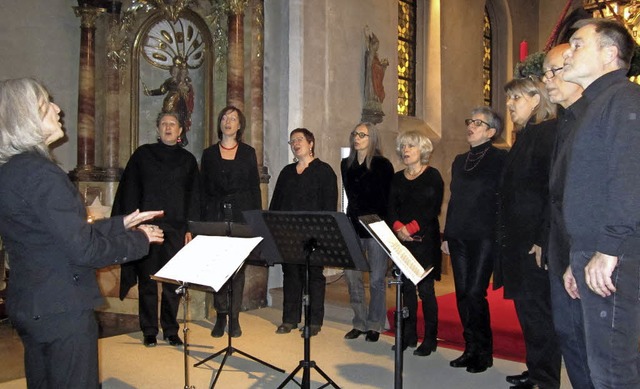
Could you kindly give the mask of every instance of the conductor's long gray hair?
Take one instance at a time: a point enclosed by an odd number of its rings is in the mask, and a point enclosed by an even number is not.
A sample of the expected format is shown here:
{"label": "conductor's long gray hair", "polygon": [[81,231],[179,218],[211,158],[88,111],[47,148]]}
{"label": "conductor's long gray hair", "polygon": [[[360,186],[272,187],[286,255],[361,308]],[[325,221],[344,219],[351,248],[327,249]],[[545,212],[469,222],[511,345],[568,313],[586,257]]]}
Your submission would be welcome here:
{"label": "conductor's long gray hair", "polygon": [[36,152],[46,157],[50,158],[45,136],[42,130],[42,121],[49,99],[48,91],[37,81],[29,78],[11,79],[0,81],[0,165],[4,164],[13,156],[29,151]]}

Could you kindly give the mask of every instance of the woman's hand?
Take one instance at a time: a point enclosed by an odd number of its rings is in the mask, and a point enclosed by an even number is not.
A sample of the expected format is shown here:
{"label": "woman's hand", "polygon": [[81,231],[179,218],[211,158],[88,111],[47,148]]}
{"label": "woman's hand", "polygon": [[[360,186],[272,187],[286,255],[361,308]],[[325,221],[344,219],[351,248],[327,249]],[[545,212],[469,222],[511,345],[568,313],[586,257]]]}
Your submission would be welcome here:
{"label": "woman's hand", "polygon": [[163,243],[164,239],[164,234],[162,229],[157,226],[153,225],[149,225],[143,224],[145,225],[138,225],[137,229],[145,233],[150,243]]}
{"label": "woman's hand", "polygon": [[444,254],[449,255],[450,255],[449,247],[448,245],[448,241],[443,241],[441,245],[441,250]]}
{"label": "woman's hand", "polygon": [[184,242],[185,245],[189,243],[192,239],[193,241],[193,236],[191,232],[186,232]]}
{"label": "woman's hand", "polygon": [[406,227],[407,226],[403,226],[403,227],[397,230],[396,229],[396,234],[400,241],[412,241],[414,240],[411,236]]}
{"label": "woman's hand", "polygon": [[[528,254],[535,254],[535,257],[536,263],[539,268],[543,268],[542,259],[542,251],[540,246],[534,244],[531,248]],[[546,270],[546,265],[544,267]]]}
{"label": "woman's hand", "polygon": [[130,229],[135,227],[141,223],[154,218],[157,217],[163,216],[164,212],[163,210],[157,211],[149,211],[141,212],[137,209],[130,214],[125,216],[123,220],[125,229]]}

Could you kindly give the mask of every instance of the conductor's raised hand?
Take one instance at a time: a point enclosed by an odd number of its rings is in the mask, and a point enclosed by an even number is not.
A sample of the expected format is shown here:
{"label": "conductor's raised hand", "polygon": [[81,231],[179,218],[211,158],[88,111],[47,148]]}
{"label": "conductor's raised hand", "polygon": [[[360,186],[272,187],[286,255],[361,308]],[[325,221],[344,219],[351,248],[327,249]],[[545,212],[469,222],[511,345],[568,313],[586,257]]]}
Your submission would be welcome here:
{"label": "conductor's raised hand", "polygon": [[130,214],[125,216],[123,220],[125,228],[129,229],[133,228],[146,221],[154,218],[164,216],[164,210],[154,211],[147,211],[141,212],[137,209]]}
{"label": "conductor's raised hand", "polygon": [[164,239],[164,234],[162,229],[154,225],[150,225],[145,224],[137,226],[137,229],[145,233],[150,243],[163,243]]}

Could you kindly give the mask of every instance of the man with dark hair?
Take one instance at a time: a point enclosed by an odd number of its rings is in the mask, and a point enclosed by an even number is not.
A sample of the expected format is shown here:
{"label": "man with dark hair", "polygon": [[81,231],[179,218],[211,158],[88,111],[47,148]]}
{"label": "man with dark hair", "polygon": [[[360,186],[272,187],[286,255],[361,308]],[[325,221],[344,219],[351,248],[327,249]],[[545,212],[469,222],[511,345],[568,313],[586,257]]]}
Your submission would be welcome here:
{"label": "man with dark hair", "polygon": [[567,43],[553,47],[544,58],[542,80],[549,95],[550,101],[559,105],[556,142],[552,157],[549,179],[549,238],[545,249],[550,282],[551,302],[554,326],[568,375],[573,387],[586,389],[593,388],[587,361],[582,308],[577,296],[568,294],[564,287],[563,276],[573,279],[570,264],[570,243],[562,215],[562,204],[567,165],[573,135],[586,108],[586,99],[581,99],[582,86],[563,80],[563,53],[571,46]]}
{"label": "man with dark hair", "polygon": [[571,239],[571,268],[573,277],[565,278],[565,286],[570,295],[580,298],[583,314],[587,354],[593,385],[598,388],[640,388],[640,354],[637,349],[640,336],[640,304],[638,300],[640,288],[640,197],[637,193],[640,186],[640,86],[630,82],[626,76],[635,43],[625,27],[615,21],[600,19],[582,21],[570,40],[571,47],[564,51],[563,80],[578,84],[584,88],[583,96],[588,106],[575,133],[571,147],[563,199],[563,211],[567,230]]}

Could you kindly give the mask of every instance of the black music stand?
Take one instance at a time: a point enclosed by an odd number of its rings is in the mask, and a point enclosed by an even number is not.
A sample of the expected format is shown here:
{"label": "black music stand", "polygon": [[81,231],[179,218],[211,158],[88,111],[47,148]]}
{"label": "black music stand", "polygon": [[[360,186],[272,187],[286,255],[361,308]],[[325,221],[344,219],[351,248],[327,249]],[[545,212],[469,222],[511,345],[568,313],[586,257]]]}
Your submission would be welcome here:
{"label": "black music stand", "polygon": [[[345,214],[336,212],[288,212],[266,211],[244,211],[244,217],[258,235],[263,237],[262,248],[263,257],[273,258],[275,263],[283,263],[305,265],[306,269],[305,274],[303,297],[304,311],[304,358],[287,378],[277,388],[283,388],[291,380],[304,389],[310,388],[310,369],[313,368],[328,382],[320,388],[330,385],[339,388],[331,379],[310,357],[309,298],[309,266],[328,266],[368,271],[369,267],[363,255],[358,238],[351,223]],[[303,378],[301,383],[295,380],[295,375],[303,368]]]}
{"label": "black music stand", "polygon": [[150,277],[158,282],[169,283],[179,285],[175,292],[177,294],[181,295],[181,297],[183,308],[183,337],[184,341],[183,348],[184,376],[184,389],[196,389],[190,383],[188,365],[188,354],[189,356],[188,347],[188,334],[189,330],[188,326],[187,313],[189,309],[189,288],[191,285],[187,283],[151,275]]}
{"label": "black music stand", "polygon": [[[396,305],[395,318],[396,324],[395,343],[394,389],[401,389],[403,384],[403,379],[402,375],[403,369],[402,329],[403,324],[403,320],[409,316],[407,308],[402,306],[402,296],[401,289],[403,282],[402,278],[403,274],[399,265],[403,261],[397,262],[392,253],[399,251],[393,249],[393,242],[389,241],[385,242],[385,240],[374,231],[370,225],[382,221],[378,215],[365,215],[358,217],[359,221],[393,261],[395,266],[394,269],[395,280],[388,283],[396,285]],[[417,276],[424,278],[433,268],[428,269]],[[396,241],[395,236],[389,229],[388,233],[394,236],[392,239]],[[401,243],[397,240],[396,244],[400,247]],[[383,224],[384,228],[388,230],[388,226]],[[415,259],[409,254],[415,263],[417,263]],[[403,253],[399,253],[401,257]]]}
{"label": "black music stand", "polygon": [[[196,235],[218,236],[239,237],[255,237],[248,225],[244,224],[229,222],[205,222],[189,221],[189,231]],[[284,374],[285,370],[274,366],[262,360],[232,346],[233,320],[230,319],[227,339],[228,341],[227,347],[207,357],[193,366],[197,367],[222,354],[224,354],[223,358],[212,382],[210,388],[214,387],[225,364],[229,356],[236,352],[247,358]],[[236,272],[227,280],[228,286],[227,293],[229,301],[230,310],[233,305],[233,279],[242,268],[241,265]],[[255,252],[260,249],[256,248],[249,257],[253,263],[258,262],[259,256]],[[273,265],[269,263],[262,262],[262,264],[266,264]]]}

